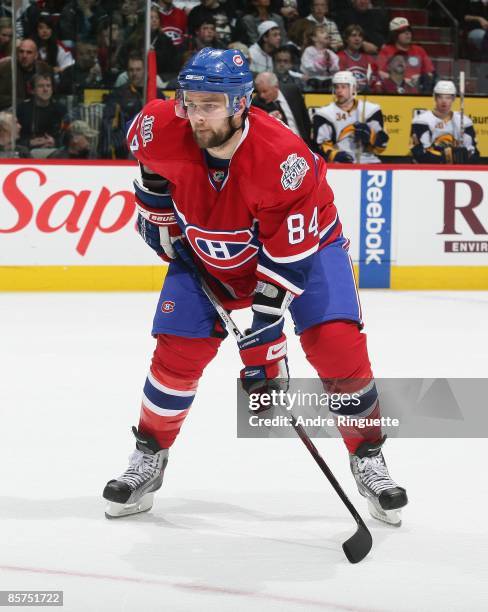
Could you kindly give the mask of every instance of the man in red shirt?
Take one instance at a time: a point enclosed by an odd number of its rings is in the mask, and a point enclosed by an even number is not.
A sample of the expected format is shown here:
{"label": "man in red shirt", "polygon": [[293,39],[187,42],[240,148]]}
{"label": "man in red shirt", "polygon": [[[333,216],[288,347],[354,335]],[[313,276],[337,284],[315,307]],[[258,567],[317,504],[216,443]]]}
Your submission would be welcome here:
{"label": "man in red shirt", "polygon": [[399,53],[390,57],[388,63],[389,77],[376,82],[373,89],[376,93],[383,94],[404,94],[409,95],[418,93],[418,89],[412,85],[410,81],[405,78],[405,74],[407,67],[405,56]]}
{"label": "man in red shirt", "polygon": [[352,24],[348,26],[344,32],[345,49],[338,52],[340,71],[349,71],[353,73],[356,79],[358,91],[362,91],[366,85],[368,65],[370,65],[373,73],[376,73],[376,58],[370,54],[362,52],[362,48],[364,40],[364,32],[361,26]]}
{"label": "man in red shirt", "polygon": [[178,8],[173,5],[173,0],[159,0],[159,9],[161,28],[164,33],[172,40],[174,46],[179,49],[183,46],[184,38],[187,33],[187,25],[188,17],[184,10]]}
{"label": "man in red shirt", "polygon": [[405,73],[405,79],[418,88],[421,93],[430,93],[432,88],[432,83],[434,68],[432,61],[425,50],[419,45],[412,44],[412,33],[410,25],[407,19],[402,17],[397,17],[390,21],[389,28],[392,39],[392,43],[383,46],[378,56],[377,60],[381,78],[386,79],[388,78],[387,68],[389,60],[393,55],[400,54],[404,55],[406,60],[407,66]]}

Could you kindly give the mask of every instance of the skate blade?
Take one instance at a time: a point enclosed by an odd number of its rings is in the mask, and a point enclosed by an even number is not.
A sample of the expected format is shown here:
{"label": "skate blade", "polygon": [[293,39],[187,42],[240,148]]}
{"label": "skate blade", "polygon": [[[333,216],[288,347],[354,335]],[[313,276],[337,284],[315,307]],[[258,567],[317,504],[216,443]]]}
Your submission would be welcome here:
{"label": "skate blade", "polygon": [[107,519],[119,518],[148,511],[152,508],[154,496],[154,493],[148,493],[135,503],[129,504],[124,504],[108,501],[105,510],[105,515]]}
{"label": "skate blade", "polygon": [[396,527],[400,527],[402,522],[401,519],[401,511],[397,509],[395,510],[384,510],[376,506],[372,501],[368,499],[368,509],[372,517],[383,522]]}

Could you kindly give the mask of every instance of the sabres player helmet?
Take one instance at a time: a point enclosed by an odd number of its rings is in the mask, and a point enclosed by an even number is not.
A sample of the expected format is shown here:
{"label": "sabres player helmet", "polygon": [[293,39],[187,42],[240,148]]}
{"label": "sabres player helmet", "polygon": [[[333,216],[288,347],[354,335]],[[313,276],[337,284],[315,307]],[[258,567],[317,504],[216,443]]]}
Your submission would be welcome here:
{"label": "sabres player helmet", "polygon": [[457,92],[456,93],[456,88],[455,84],[451,81],[445,80],[439,80],[436,84],[433,90],[433,95],[451,95],[455,97]]}
{"label": "sabres player helmet", "polygon": [[215,116],[218,112],[227,116],[232,116],[240,110],[240,99],[245,98],[246,109],[250,106],[253,89],[253,78],[248,62],[240,50],[234,49],[225,50],[209,48],[204,48],[192,57],[182,69],[177,78],[178,85],[176,93],[176,114],[180,117],[186,118],[194,106],[188,106],[188,92],[216,94],[224,94],[225,109],[214,108],[211,103],[202,103],[198,105],[199,111],[208,116]]}
{"label": "sabres player helmet", "polygon": [[339,71],[334,74],[332,81],[333,89],[336,84],[346,84],[350,86],[350,92],[352,96],[356,95],[357,91],[357,82],[356,78],[352,72],[348,71]]}

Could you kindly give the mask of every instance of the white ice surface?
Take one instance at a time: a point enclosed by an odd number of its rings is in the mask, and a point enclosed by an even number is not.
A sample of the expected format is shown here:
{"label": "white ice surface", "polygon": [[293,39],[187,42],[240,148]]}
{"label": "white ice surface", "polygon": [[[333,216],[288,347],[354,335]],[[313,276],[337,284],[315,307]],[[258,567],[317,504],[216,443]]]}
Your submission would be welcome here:
{"label": "white ice surface", "polygon": [[[317,440],[317,444],[372,531],[374,545],[371,554],[357,566],[347,563],[340,544],[353,533],[355,524],[298,439],[266,440],[235,439],[235,380],[240,364],[232,339],[227,340],[201,382],[198,396],[171,454],[164,485],[150,514],[107,522],[100,495],[106,480],[123,472],[133,445],[129,426],[137,423],[141,390],[154,343],[148,333],[156,298],[156,294],[0,294],[0,403],[2,430],[0,445],[0,589],[64,589],[65,611],[272,611],[285,610],[394,611],[486,611],[488,574],[486,440],[390,440],[384,450],[393,478],[407,487],[410,499],[400,530],[382,525],[367,516],[366,505],[355,488],[341,440]],[[377,377],[484,377],[488,371],[488,293],[369,292],[361,292],[371,355]],[[294,377],[313,374],[289,328],[291,365]]]}

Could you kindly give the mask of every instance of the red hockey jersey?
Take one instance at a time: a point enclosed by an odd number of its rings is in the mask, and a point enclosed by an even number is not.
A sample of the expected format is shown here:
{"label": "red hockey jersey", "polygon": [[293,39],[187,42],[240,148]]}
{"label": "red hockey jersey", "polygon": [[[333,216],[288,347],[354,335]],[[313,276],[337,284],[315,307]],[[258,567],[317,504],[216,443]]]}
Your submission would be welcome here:
{"label": "red hockey jersey", "polygon": [[189,121],[175,116],[174,101],[155,100],[146,105],[129,128],[128,140],[132,153],[144,165],[170,182],[170,191],[179,224],[194,252],[208,273],[223,284],[234,299],[234,308],[250,305],[258,278],[273,282],[299,295],[303,292],[313,256],[321,247],[337,238],[342,233],[333,199],[333,194],[326,180],[326,166],[324,160],[315,154],[286,126],[261,110],[251,107],[240,142],[231,159],[227,175],[220,188],[211,179],[204,153],[194,141]]}

